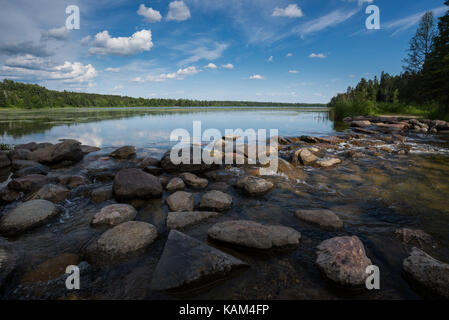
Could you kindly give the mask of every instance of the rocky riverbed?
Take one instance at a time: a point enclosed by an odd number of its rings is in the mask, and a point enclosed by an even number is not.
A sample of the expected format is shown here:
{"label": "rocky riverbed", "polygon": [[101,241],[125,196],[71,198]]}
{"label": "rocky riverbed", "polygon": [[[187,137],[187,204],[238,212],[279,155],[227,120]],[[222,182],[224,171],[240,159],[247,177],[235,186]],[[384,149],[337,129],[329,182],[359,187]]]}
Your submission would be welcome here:
{"label": "rocky riverbed", "polygon": [[[278,170],[269,176],[260,176],[260,165],[240,165],[172,164],[167,151],[126,146],[116,149],[91,147],[74,140],[64,140],[56,144],[31,142],[0,153],[0,298],[5,299],[158,299],[162,298],[293,299],[403,299],[449,297],[449,200],[447,196],[449,189],[449,123],[422,119],[383,117],[345,118],[348,129],[335,136],[278,137],[279,157]],[[65,288],[65,267],[78,264],[81,271],[81,290],[70,291]],[[373,264],[381,269],[381,290],[365,289],[366,267]],[[243,157],[246,164],[249,146],[243,154],[235,152],[233,158]]]}

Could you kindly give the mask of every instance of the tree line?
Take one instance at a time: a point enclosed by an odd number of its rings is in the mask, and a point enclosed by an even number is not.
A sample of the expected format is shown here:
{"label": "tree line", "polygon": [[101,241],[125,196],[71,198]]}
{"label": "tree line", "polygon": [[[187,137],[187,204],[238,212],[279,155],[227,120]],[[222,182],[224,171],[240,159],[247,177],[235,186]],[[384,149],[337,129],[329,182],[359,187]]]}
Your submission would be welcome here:
{"label": "tree line", "polygon": [[219,106],[315,106],[318,104],[294,103],[258,102],[248,101],[212,101],[200,100],[178,99],[161,99],[155,98],[149,99],[115,95],[109,95],[97,94],[74,92],[49,90],[42,86],[12,81],[5,78],[0,84],[0,107],[5,108],[9,107],[28,108],[33,109],[38,108],[79,107],[155,107],[164,106],[168,107]]}
{"label": "tree line", "polygon": [[[404,61],[403,72],[399,75],[391,75],[382,71],[379,79],[375,77],[371,80],[362,79],[355,87],[348,87],[347,91],[332,98],[329,106],[334,108],[336,118],[341,119],[346,116],[365,115],[380,113],[411,113],[436,118],[449,119],[449,11],[443,16],[439,18],[438,24],[435,23],[434,14],[430,11],[423,15],[415,35],[411,40],[407,55]],[[445,0],[445,4],[449,6],[449,0]]]}

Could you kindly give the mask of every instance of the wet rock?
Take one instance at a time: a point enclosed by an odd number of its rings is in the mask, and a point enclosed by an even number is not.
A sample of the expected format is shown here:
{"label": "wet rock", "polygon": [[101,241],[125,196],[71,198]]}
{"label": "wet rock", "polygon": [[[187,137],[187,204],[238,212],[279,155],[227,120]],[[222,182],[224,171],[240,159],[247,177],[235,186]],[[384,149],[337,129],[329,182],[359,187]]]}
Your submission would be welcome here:
{"label": "wet rock", "polygon": [[134,146],[124,146],[122,147],[117,149],[111,153],[110,154],[111,157],[119,159],[127,159],[131,158],[136,155],[136,150]]}
{"label": "wet rock", "polygon": [[23,203],[6,214],[6,215],[0,222],[0,233],[10,236],[17,235],[35,227],[41,226],[59,213],[58,209],[52,202],[45,200],[32,200]]}
{"label": "wet rock", "polygon": [[265,194],[266,193],[273,189],[274,185],[273,183],[262,178],[251,176],[246,176],[237,180],[236,184],[234,186],[239,189],[241,189],[250,195],[256,196]]}
{"label": "wet rock", "polygon": [[175,230],[171,230],[164,248],[162,255],[154,272],[150,289],[159,291],[176,289],[180,290],[209,282],[214,281],[227,275],[237,268],[248,266],[244,262],[205,244],[197,240]]}
{"label": "wet rock", "polygon": [[309,149],[302,148],[297,150],[293,153],[292,158],[291,160],[293,165],[297,165],[296,166],[300,164],[305,165],[309,165],[313,163],[318,159]]}
{"label": "wet rock", "polygon": [[[182,172],[192,172],[197,173],[215,169],[219,166],[215,164],[207,164],[202,161],[198,164],[193,163],[194,156],[193,156],[195,148],[200,150],[196,150],[202,153],[202,149],[198,146],[194,146],[190,148],[190,161],[186,161],[186,163],[182,163],[178,164],[173,163],[170,156],[171,150],[167,151],[164,155],[161,160],[161,167],[165,170],[169,172],[175,171]],[[181,151],[179,151],[177,156],[181,156]]]}
{"label": "wet rock", "polygon": [[32,155],[32,153],[30,150],[24,149],[14,149],[10,154],[10,159],[13,160],[30,160]]}
{"label": "wet rock", "polygon": [[40,188],[44,185],[48,183],[49,179],[44,175],[36,174],[33,174],[22,177],[11,180],[8,184],[8,188],[12,190],[28,192],[36,190]]}
{"label": "wet rock", "polygon": [[176,177],[170,180],[166,186],[166,188],[168,191],[172,191],[183,190],[185,187],[184,181],[180,178]]}
{"label": "wet rock", "polygon": [[241,220],[234,220],[215,224],[215,225],[208,230],[208,236],[215,240],[235,245],[259,249],[268,249],[299,244],[299,241],[302,235],[297,231],[289,227],[270,225],[263,225],[253,221]]}
{"label": "wet rock", "polygon": [[63,175],[58,177],[58,179],[59,183],[67,186],[73,189],[78,187],[89,183],[89,181],[87,177],[80,175]]}
{"label": "wet rock", "polygon": [[51,164],[66,161],[73,162],[77,162],[84,158],[84,154],[81,149],[80,142],[73,140],[66,140],[62,142],[54,145],[52,145],[33,151],[30,156],[30,160],[33,160],[45,164],[49,163]]}
{"label": "wet rock", "polygon": [[21,198],[21,193],[17,191],[13,190],[8,189],[10,188],[5,187],[0,189],[0,202],[4,202],[9,203],[16,201]]}
{"label": "wet rock", "polygon": [[371,122],[366,120],[362,120],[358,121],[352,121],[351,123],[351,127],[357,127],[362,128],[367,127],[371,125]]}
{"label": "wet rock", "polygon": [[13,170],[20,170],[29,167],[33,167],[40,166],[42,165],[37,162],[29,160],[23,160],[17,159],[12,161],[12,166]]}
{"label": "wet rock", "polygon": [[207,187],[208,183],[208,180],[203,178],[201,178],[192,173],[186,172],[187,173],[183,173],[180,175],[183,180],[189,185],[195,188],[203,188]]}
{"label": "wet rock", "polygon": [[148,166],[143,169],[143,170],[148,173],[155,175],[159,175],[163,173],[163,169],[159,167],[153,166]]}
{"label": "wet rock", "polygon": [[205,211],[194,211],[190,212],[169,212],[167,216],[166,224],[168,229],[181,229],[198,223],[211,217],[218,216],[219,213],[215,212]]}
{"label": "wet rock", "polygon": [[408,125],[405,123],[375,123],[376,126],[382,128],[384,128],[392,130],[399,131],[404,129],[407,128]]}
{"label": "wet rock", "polygon": [[82,145],[80,146],[81,150],[84,155],[91,153],[96,152],[101,150],[102,149],[94,146]]}
{"label": "wet rock", "polygon": [[51,184],[47,184],[41,188],[34,194],[30,197],[30,200],[34,200],[41,199],[50,201],[55,203],[60,202],[66,199],[70,192],[68,189],[63,186],[59,185]]}
{"label": "wet rock", "polygon": [[96,213],[92,221],[92,226],[99,226],[103,225],[106,226],[115,226],[125,222],[134,220],[136,218],[137,212],[135,208],[130,205],[126,204],[114,204],[105,207],[101,209],[98,213]]}
{"label": "wet rock", "polygon": [[131,199],[135,198],[158,197],[162,195],[162,188],[160,180],[156,177],[150,174],[146,173],[141,170],[133,168],[128,169],[124,169],[119,171],[114,178],[113,189],[115,196],[119,199]]}
{"label": "wet rock", "polygon": [[181,191],[177,191],[171,195],[167,198],[166,202],[170,210],[173,211],[177,212],[184,211],[193,211],[194,207],[194,199],[193,194],[187,192]]}
{"label": "wet rock", "polygon": [[296,210],[295,215],[298,218],[306,222],[310,223],[315,224],[324,229],[332,230],[336,230],[343,227],[343,223],[337,215],[333,212],[329,210],[321,209],[317,209],[313,210]]}
{"label": "wet rock", "polygon": [[358,127],[352,127],[354,128],[350,128],[355,132],[358,132],[359,133],[372,135],[376,134],[376,132],[372,130],[367,129]]}
{"label": "wet rock", "polygon": [[370,259],[366,255],[363,243],[355,236],[346,236],[342,237],[335,237],[324,241],[318,246],[316,264],[328,279],[343,286],[360,286],[365,284],[365,281],[368,275],[366,272],[366,267],[372,264]]}
{"label": "wet rock", "polygon": [[303,170],[294,166],[285,160],[280,158],[278,158],[278,160],[277,173],[282,175],[286,177],[290,180],[292,181],[303,180],[305,179],[305,175]]}
{"label": "wet rock", "polygon": [[38,149],[44,148],[53,144],[49,143],[41,143],[32,142],[25,144],[21,144],[15,145],[14,149],[25,149],[30,151],[34,151]]}
{"label": "wet rock", "polygon": [[354,150],[349,150],[344,153],[345,157],[352,158],[352,159],[356,159],[364,157],[365,155],[361,152]]}
{"label": "wet rock", "polygon": [[19,178],[27,175],[34,174],[46,175],[48,174],[50,170],[47,166],[36,163],[36,165],[34,166],[29,166],[21,169],[15,172],[14,173],[12,177],[13,178]]}
{"label": "wet rock", "polygon": [[382,146],[381,149],[383,151],[388,153],[392,153],[393,151],[394,150],[386,146]]}
{"label": "wet rock", "polygon": [[7,152],[1,151],[0,152],[0,168],[2,168],[7,167],[11,165],[11,162],[8,156]]}
{"label": "wet rock", "polygon": [[93,264],[100,265],[119,262],[133,258],[144,253],[148,246],[152,244],[157,237],[157,230],[153,225],[143,222],[129,221],[120,224],[108,230],[100,236],[98,240],[91,244],[86,251],[88,261],[91,261]]}
{"label": "wet rock", "polygon": [[225,193],[217,190],[213,190],[208,192],[204,194],[200,201],[200,209],[203,210],[220,211],[224,211],[230,209],[232,205],[232,197]]}
{"label": "wet rock", "polygon": [[318,139],[317,141],[316,137],[308,136],[302,136],[301,135],[300,140],[308,143],[318,143]]}
{"label": "wet rock", "polygon": [[148,166],[160,167],[161,161],[153,157],[147,156],[149,157],[145,157],[141,162],[140,161],[139,168],[144,168]]}
{"label": "wet rock", "polygon": [[[417,284],[428,291],[439,297],[449,299],[449,264],[440,261],[432,257],[423,251],[415,247],[414,247],[411,252],[410,256],[403,261],[403,270],[407,279]],[[433,295],[432,298],[436,298]]]}
{"label": "wet rock", "polygon": [[1,289],[4,283],[10,276],[15,269],[17,264],[16,258],[11,252],[9,249],[2,246],[0,246],[0,287]]}
{"label": "wet rock", "polygon": [[91,193],[91,198],[92,202],[97,203],[101,203],[106,201],[112,199],[113,195],[113,193],[112,186],[105,186],[93,190]]}
{"label": "wet rock", "polygon": [[225,182],[216,182],[214,183],[209,185],[209,190],[216,190],[224,192],[228,190],[229,189],[229,185]]}
{"label": "wet rock", "polygon": [[26,272],[22,278],[22,283],[32,283],[45,282],[54,279],[58,278],[60,276],[65,274],[67,266],[72,265],[78,265],[79,261],[79,257],[75,254],[71,253],[64,253],[60,255],[52,258],[51,258],[36,266],[30,271]]}
{"label": "wet rock", "polygon": [[421,248],[427,248],[425,247],[435,246],[436,244],[432,236],[428,234],[422,230],[416,229],[403,228],[395,230],[395,234],[399,237],[404,244],[411,245]]}
{"label": "wet rock", "polygon": [[325,159],[317,161],[316,164],[320,167],[325,168],[333,166],[341,163],[341,160],[337,158],[332,158],[328,159]]}

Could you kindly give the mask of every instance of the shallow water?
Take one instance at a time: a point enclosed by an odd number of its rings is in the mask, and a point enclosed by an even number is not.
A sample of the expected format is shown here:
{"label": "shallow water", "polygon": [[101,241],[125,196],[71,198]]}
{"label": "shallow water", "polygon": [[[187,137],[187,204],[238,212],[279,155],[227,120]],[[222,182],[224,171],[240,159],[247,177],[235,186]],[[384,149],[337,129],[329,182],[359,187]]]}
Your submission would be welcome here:
{"label": "shallow water", "polygon": [[[166,197],[135,204],[139,210],[137,220],[149,222],[158,228],[159,238],[142,256],[120,264],[93,270],[85,289],[73,295],[78,298],[95,299],[151,299],[170,298],[219,299],[416,299],[422,297],[421,292],[414,290],[402,276],[402,262],[411,248],[402,243],[394,234],[395,229],[404,227],[421,229],[433,236],[438,245],[426,251],[436,258],[449,263],[449,153],[449,138],[442,136],[415,136],[408,137],[407,142],[413,146],[409,155],[384,154],[356,159],[345,158],[341,153],[345,149],[329,151],[340,156],[343,162],[335,168],[323,169],[305,167],[303,178],[293,182],[281,176],[267,177],[277,185],[274,191],[262,197],[253,198],[242,195],[230,185],[244,172],[244,168],[221,169],[217,172],[206,175],[210,182],[222,181],[230,183],[226,191],[233,196],[233,208],[224,214],[183,230],[187,234],[235,256],[248,263],[250,268],[236,273],[224,280],[194,291],[177,295],[167,295],[150,291],[150,285],[154,269],[162,252],[167,236],[165,221],[168,209],[164,203]],[[70,118],[75,124],[69,126],[63,112],[54,117],[56,126],[45,120],[32,120],[49,127],[19,132],[18,115],[9,114],[6,120],[2,118],[1,130],[6,143],[50,141],[70,137],[88,144],[98,140],[103,150],[86,156],[84,160],[73,168],[58,170],[84,173],[93,168],[130,165],[121,161],[99,159],[118,146],[129,144],[139,146],[137,159],[146,155],[161,156],[168,143],[167,136],[159,137],[158,133],[180,127],[191,128],[191,120],[203,120],[204,127],[231,128],[278,128],[280,135],[288,136],[340,134],[326,112],[291,109],[274,110],[259,108],[227,111],[221,109],[148,114],[147,110],[118,119],[96,120],[99,115],[83,114],[82,120]],[[63,204],[64,213],[59,219],[10,241],[23,256],[18,273],[1,297],[12,298],[67,297],[67,291],[58,287],[38,287],[30,284],[17,288],[24,275],[46,260],[67,252],[81,255],[87,244],[98,237],[103,231],[89,227],[93,215],[106,204],[94,204],[82,196],[83,188],[72,190],[67,203]],[[365,289],[351,290],[339,288],[324,279],[314,264],[316,246],[323,240],[340,235],[356,235],[363,241],[368,256],[381,270],[381,289],[370,291]],[[211,242],[207,238],[207,229],[215,223],[230,219],[246,219],[268,224],[279,224],[289,226],[301,232],[302,238],[299,247],[281,252],[255,252],[251,250],[242,250]],[[296,219],[293,212],[298,209],[324,208],[333,210],[344,222],[345,228],[336,232],[325,231]],[[198,203],[202,190],[185,189],[194,193]],[[139,139],[137,133],[146,129],[145,139]],[[3,214],[15,205],[3,207]],[[88,188],[103,185],[97,182]]]}

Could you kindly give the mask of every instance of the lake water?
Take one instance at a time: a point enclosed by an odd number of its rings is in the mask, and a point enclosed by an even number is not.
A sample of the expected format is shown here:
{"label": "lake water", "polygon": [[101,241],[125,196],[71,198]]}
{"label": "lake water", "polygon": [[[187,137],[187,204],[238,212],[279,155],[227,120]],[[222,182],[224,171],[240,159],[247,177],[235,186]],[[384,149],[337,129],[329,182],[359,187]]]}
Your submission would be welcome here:
{"label": "lake water", "polygon": [[278,129],[280,135],[296,136],[301,135],[328,135],[334,132],[333,122],[329,118],[329,114],[325,108],[258,108],[231,107],[227,108],[152,108],[78,109],[60,109],[40,111],[0,111],[0,128],[1,142],[9,144],[25,143],[30,141],[41,142],[56,142],[62,138],[73,138],[85,144],[100,147],[108,147],[128,145],[139,147],[164,146],[169,142],[170,133],[175,129],[182,128],[192,132],[193,121],[201,121],[203,131],[209,128],[215,128],[224,133],[224,129]]}
{"label": "lake water", "polygon": [[[426,250],[430,255],[449,263],[449,136],[416,135],[410,134],[406,142],[411,148],[410,154],[402,155],[381,151],[386,142],[372,137],[366,140],[356,139],[348,146],[317,144],[323,153],[341,157],[342,164],[332,168],[300,167],[300,179],[288,179],[281,175],[266,177],[277,186],[272,192],[262,197],[247,197],[232,187],[238,175],[247,174],[247,168],[224,167],[204,175],[211,185],[217,182],[225,183],[225,191],[233,197],[233,207],[222,215],[181,231],[191,236],[247,262],[251,267],[224,280],[183,296],[160,294],[150,289],[153,272],[164,248],[168,233],[165,222],[168,210],[165,200],[170,193],[165,192],[162,198],[134,204],[138,211],[137,220],[154,224],[158,230],[158,239],[142,256],[120,264],[94,270],[88,273],[90,282],[82,284],[84,290],[74,293],[75,297],[87,299],[157,299],[164,298],[239,299],[413,299],[421,297],[421,292],[410,286],[402,274],[402,262],[408,256],[410,248],[395,235],[396,228],[409,228],[422,229],[434,238],[436,245]],[[172,130],[182,128],[192,132],[192,121],[200,119],[203,128],[232,129],[278,129],[281,136],[322,136],[345,133],[348,127],[334,124],[327,110],[317,108],[137,108],[133,109],[109,109],[30,111],[0,111],[0,134],[2,143],[55,142],[62,138],[72,138],[104,149],[88,155],[74,167],[55,169],[48,175],[81,174],[90,177],[92,172],[114,167],[114,174],[120,167],[137,164],[139,160],[121,161],[104,157],[116,147],[133,144],[138,150],[137,159],[147,155],[159,157],[169,145],[169,135]],[[16,251],[24,254],[17,276],[0,298],[64,298],[68,291],[52,282],[41,284],[43,275],[36,271],[36,266],[43,264],[49,268],[57,268],[45,262],[67,252],[82,257],[86,244],[98,238],[103,231],[91,227],[92,218],[106,203],[95,204],[85,195],[95,188],[111,185],[112,181],[97,181],[93,177],[89,184],[72,189],[67,201],[61,204],[63,215],[46,225],[9,241]],[[344,235],[357,235],[364,244],[368,257],[381,269],[381,290],[346,290],[331,284],[324,278],[315,265],[317,247],[323,240]],[[213,224],[232,219],[254,220],[264,224],[277,224],[291,227],[303,234],[299,247],[291,251],[262,253],[251,250],[242,250],[208,241],[207,231]],[[343,220],[344,228],[335,232],[326,231],[297,219],[294,214],[296,209],[317,209],[332,209]],[[197,205],[204,191],[187,187],[186,191],[193,193]],[[345,150],[356,150],[364,153],[364,157],[354,158],[346,156]],[[0,205],[0,216],[18,204]],[[2,185],[10,180],[9,168]],[[397,144],[390,143],[385,146],[396,148]]]}

